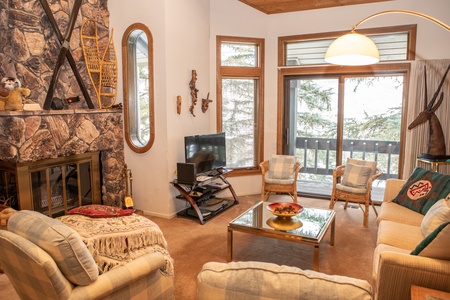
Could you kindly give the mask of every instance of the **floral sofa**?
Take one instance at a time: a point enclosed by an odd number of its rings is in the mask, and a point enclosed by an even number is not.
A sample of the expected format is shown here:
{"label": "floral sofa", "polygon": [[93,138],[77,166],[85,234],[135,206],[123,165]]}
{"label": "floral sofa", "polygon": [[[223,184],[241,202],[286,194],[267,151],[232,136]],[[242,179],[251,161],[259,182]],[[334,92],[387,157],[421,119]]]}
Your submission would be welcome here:
{"label": "floral sofa", "polygon": [[386,185],[384,199],[377,219],[378,227],[377,243],[373,258],[374,299],[387,300],[410,300],[411,286],[415,285],[450,292],[450,199],[448,195],[450,188],[450,176],[416,168],[408,180],[388,179]]}
{"label": "floral sofa", "polygon": [[[52,219],[38,212],[23,210],[12,214],[8,221],[8,230],[0,230],[0,263],[21,299],[173,299],[173,262],[165,248],[165,240],[157,225],[142,216],[134,215],[112,218],[91,219],[81,215],[68,216],[65,220]],[[83,228],[80,234],[70,226],[78,229]],[[132,242],[134,233],[139,238]],[[121,230],[120,224],[124,224],[125,231]],[[159,243],[158,247],[154,247],[153,243]]]}

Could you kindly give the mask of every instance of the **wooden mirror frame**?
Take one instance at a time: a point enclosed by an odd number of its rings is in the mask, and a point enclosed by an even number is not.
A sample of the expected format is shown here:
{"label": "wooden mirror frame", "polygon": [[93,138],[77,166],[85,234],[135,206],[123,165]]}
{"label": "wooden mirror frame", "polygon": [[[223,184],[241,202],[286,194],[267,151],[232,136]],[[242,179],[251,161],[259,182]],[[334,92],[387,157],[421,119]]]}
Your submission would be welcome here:
{"label": "wooden mirror frame", "polygon": [[[131,150],[137,153],[143,153],[149,150],[152,146],[154,142],[155,136],[154,107],[154,82],[153,59],[153,38],[151,33],[147,26],[141,23],[134,23],[127,28],[124,33],[122,39],[122,55],[123,77],[123,95],[124,115],[125,137],[127,144]],[[136,138],[134,133],[135,125],[130,119],[130,109],[134,108],[136,104],[130,104],[130,89],[129,85],[135,81],[128,78],[133,78],[134,74],[130,74],[129,69],[129,59],[128,61],[129,53],[128,44],[131,34],[138,30],[139,30],[146,34],[148,42],[148,65],[149,111],[149,132],[150,136],[148,142],[144,144]]]}

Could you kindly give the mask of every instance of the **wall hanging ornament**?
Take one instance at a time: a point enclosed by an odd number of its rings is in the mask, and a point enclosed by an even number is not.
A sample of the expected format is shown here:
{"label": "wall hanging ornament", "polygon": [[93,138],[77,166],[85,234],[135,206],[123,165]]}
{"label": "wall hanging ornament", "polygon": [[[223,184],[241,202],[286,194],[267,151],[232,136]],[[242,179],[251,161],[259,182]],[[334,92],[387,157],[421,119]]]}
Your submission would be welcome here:
{"label": "wall hanging ornament", "polygon": [[429,122],[429,139],[427,153],[423,153],[418,157],[425,158],[430,158],[434,159],[445,158],[450,158],[446,153],[445,137],[439,120],[435,114],[435,112],[443,102],[443,92],[441,92],[439,99],[435,105],[435,103],[447,75],[450,69],[450,65],[449,65],[439,85],[430,102],[428,104],[427,85],[426,67],[424,67],[425,89],[424,88],[425,98],[425,105],[424,109],[415,119],[408,127],[409,130],[427,121]]}
{"label": "wall hanging ornament", "polygon": [[78,13],[82,4],[82,0],[75,0],[67,27],[67,31],[64,36],[61,32],[58,26],[55,18],[51,10],[47,0],[39,0],[54,30],[61,45],[60,52],[58,56],[56,65],[49,86],[47,94],[43,107],[44,109],[48,110],[50,109],[60,70],[66,58],[67,59],[88,106],[91,109],[95,108],[84,84],[84,82],[79,72],[74,59],[69,49],[71,36],[75,25]]}
{"label": "wall hanging ornament", "polygon": [[209,99],[209,97],[210,93],[208,92],[206,99],[202,99],[202,112],[204,113],[208,110],[209,106],[209,102],[210,103],[214,100]]}
{"label": "wall hanging ornament", "polygon": [[89,76],[96,92],[99,108],[109,108],[115,105],[117,89],[117,71],[118,73],[116,54],[113,39],[113,28],[111,31],[109,42],[101,57],[98,43],[97,22],[91,19],[88,19],[83,22],[81,29],[81,43],[84,57]]}
{"label": "wall hanging ornament", "polygon": [[179,94],[177,97],[177,103],[176,101],[177,107],[177,114],[181,114],[182,97]]}
{"label": "wall hanging ornament", "polygon": [[192,70],[192,77],[190,82],[189,85],[191,91],[190,93],[192,100],[191,105],[189,110],[191,114],[195,117],[194,110],[194,108],[197,102],[197,95],[199,90],[196,88],[197,74],[196,70]]}

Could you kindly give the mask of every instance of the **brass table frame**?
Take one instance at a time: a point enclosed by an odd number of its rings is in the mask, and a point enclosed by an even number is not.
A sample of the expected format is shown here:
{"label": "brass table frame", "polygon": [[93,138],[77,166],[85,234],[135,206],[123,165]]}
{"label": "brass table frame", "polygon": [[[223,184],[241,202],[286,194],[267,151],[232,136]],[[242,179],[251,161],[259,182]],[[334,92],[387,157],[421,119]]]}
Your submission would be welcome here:
{"label": "brass table frame", "polygon": [[[281,240],[285,240],[301,244],[312,245],[314,248],[314,270],[319,271],[319,249],[321,241],[331,227],[330,238],[330,245],[334,247],[335,235],[335,216],[336,214],[334,210],[311,208],[307,208],[311,210],[330,211],[331,213],[316,238],[313,238],[296,234],[295,231],[290,231],[278,230],[270,228],[264,228],[264,225],[271,216],[265,218],[263,211],[270,202],[259,202],[243,213],[228,224],[227,249],[227,260],[228,262],[232,261],[233,243],[233,233],[234,231],[277,239]],[[250,211],[256,209],[257,212],[253,218],[257,225],[252,225],[240,224],[236,221],[238,220]],[[297,218],[301,221],[302,219],[301,213]]]}
{"label": "brass table frame", "polygon": [[425,164],[430,166],[430,170],[432,171],[439,172],[439,167],[442,165],[449,165],[450,163],[450,159],[433,159],[423,158],[417,157],[416,162],[416,166],[419,166],[419,163]]}

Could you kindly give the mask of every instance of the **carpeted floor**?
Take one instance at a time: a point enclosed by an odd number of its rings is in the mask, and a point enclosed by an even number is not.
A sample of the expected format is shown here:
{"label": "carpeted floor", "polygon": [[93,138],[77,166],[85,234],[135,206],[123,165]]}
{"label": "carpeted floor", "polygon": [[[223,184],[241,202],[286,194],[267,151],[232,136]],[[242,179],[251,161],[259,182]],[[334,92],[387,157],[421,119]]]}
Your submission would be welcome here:
{"label": "carpeted floor", "polygon": [[[204,263],[211,261],[226,262],[227,240],[227,224],[254,204],[259,201],[259,195],[239,197],[240,204],[217,216],[209,221],[204,225],[200,225],[197,220],[181,218],[169,219],[150,217],[162,230],[168,243],[169,251],[175,262],[175,295],[177,300],[195,299],[196,277]],[[329,274],[343,275],[366,280],[371,283],[372,263],[373,252],[376,242],[377,229],[374,212],[370,210],[369,228],[362,226],[363,215],[359,208],[349,208],[345,211],[339,202],[335,207],[336,217],[335,246],[329,246],[330,233],[326,234],[320,248],[320,254],[319,271]],[[313,269],[313,247],[286,241],[282,241],[235,232],[233,259],[237,261],[262,261],[299,267],[303,269]],[[5,275],[0,274],[0,289],[5,299],[14,300],[18,298]],[[304,206],[323,208],[328,208],[329,201],[307,198],[299,198],[299,203]],[[289,196],[271,196],[270,201],[290,201]]]}

